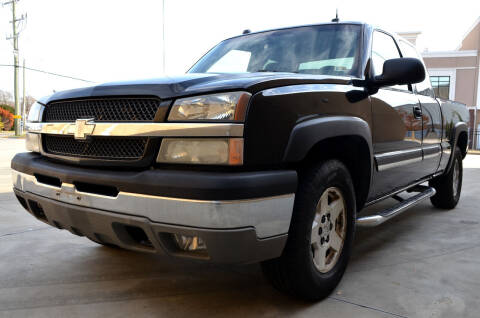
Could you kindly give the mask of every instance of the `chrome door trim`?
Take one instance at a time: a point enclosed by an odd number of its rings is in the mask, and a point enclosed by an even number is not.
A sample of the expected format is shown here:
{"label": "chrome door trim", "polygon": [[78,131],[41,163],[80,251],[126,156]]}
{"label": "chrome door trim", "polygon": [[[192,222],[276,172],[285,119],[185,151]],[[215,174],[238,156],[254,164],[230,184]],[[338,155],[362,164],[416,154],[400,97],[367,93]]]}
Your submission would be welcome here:
{"label": "chrome door trim", "polygon": [[435,144],[433,145],[424,146],[422,147],[423,151],[423,158],[426,159],[434,158],[440,155],[441,153],[441,147],[439,144]]}
{"label": "chrome door trim", "polygon": [[423,154],[421,146],[416,148],[398,151],[389,152],[375,155],[375,159],[377,166],[377,171],[382,171],[407,165],[412,163],[419,162],[423,160]]}
{"label": "chrome door trim", "polygon": [[419,162],[422,161],[422,157],[419,157],[415,158],[409,159],[381,165],[378,165],[378,171],[382,171],[390,169],[399,167],[413,163]]}
{"label": "chrome door trim", "polygon": [[[92,132],[89,136],[128,136],[151,137],[243,137],[244,124],[228,123],[126,123],[104,122],[93,122],[95,126]],[[28,132],[38,132],[43,134],[62,135],[74,136],[76,129],[76,123],[28,123],[26,126]]]}

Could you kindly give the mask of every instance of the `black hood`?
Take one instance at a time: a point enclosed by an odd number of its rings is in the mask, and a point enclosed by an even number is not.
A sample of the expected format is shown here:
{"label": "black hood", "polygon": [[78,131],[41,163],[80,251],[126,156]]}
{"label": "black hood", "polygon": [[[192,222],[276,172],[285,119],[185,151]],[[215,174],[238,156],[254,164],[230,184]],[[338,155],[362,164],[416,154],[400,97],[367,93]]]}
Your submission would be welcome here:
{"label": "black hood", "polygon": [[146,96],[156,96],[162,99],[170,99],[178,97],[217,92],[223,91],[244,90],[251,92],[253,94],[264,89],[288,85],[303,84],[329,83],[334,84],[348,84],[351,78],[343,77],[301,74],[283,73],[254,73],[232,74],[197,74],[191,73],[181,76],[131,81],[106,83],[95,86],[58,92],[39,101],[46,104],[51,101],[58,100],[92,97],[113,96],[141,95]]}

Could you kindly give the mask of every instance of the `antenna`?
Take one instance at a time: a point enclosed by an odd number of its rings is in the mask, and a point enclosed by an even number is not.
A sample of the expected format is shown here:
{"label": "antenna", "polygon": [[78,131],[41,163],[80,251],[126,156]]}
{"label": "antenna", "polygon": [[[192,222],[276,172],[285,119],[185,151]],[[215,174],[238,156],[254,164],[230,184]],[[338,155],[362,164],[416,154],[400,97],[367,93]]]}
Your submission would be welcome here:
{"label": "antenna", "polygon": [[338,23],[339,22],[338,13],[338,7],[336,10],[336,17],[335,18],[330,21],[332,22],[337,22]]}
{"label": "antenna", "polygon": [[251,33],[250,29],[246,29],[241,33],[243,34],[247,34]]}

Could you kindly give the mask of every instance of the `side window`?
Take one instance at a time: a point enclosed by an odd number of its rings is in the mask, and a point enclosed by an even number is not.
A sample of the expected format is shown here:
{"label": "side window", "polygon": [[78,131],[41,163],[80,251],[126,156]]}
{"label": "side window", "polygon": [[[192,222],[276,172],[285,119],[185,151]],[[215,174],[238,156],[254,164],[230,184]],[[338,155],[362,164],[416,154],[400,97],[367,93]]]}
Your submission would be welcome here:
{"label": "side window", "polygon": [[372,52],[372,59],[374,70],[374,75],[380,75],[383,71],[383,65],[386,60],[401,57],[393,38],[390,36],[382,32],[375,31],[373,35]]}
{"label": "side window", "polygon": [[[386,60],[397,58],[401,57],[397,47],[393,38],[389,35],[378,31],[373,32],[372,53],[372,59],[373,69],[374,75],[378,75],[382,74],[383,70],[383,65]],[[392,88],[408,90],[408,85],[397,85]]]}
{"label": "side window", "polygon": [[[400,48],[403,57],[410,57],[420,59],[423,64],[423,60],[415,48],[410,44],[402,40],[398,41]],[[419,83],[415,84],[416,92],[419,94],[433,97],[432,90],[433,92],[428,73],[426,71],[426,76],[425,80]]]}

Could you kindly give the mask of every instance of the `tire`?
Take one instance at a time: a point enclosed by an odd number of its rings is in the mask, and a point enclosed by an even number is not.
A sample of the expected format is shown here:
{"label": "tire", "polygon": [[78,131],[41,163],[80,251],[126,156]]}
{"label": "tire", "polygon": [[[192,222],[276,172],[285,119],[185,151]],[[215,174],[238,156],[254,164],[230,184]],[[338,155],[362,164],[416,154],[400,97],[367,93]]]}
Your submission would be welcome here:
{"label": "tire", "polygon": [[436,189],[436,194],[430,198],[432,204],[436,207],[442,209],[452,209],[456,207],[460,198],[462,186],[463,174],[462,154],[460,149],[456,146],[452,165],[448,173],[430,180],[429,185]]}
{"label": "tire", "polygon": [[[301,175],[299,186],[297,191],[289,234],[285,249],[279,258],[262,262],[262,269],[264,274],[274,287],[280,291],[305,300],[313,301],[325,298],[333,291],[340,281],[346,268],[350,254],[354,235],[356,215],[355,195],[352,180],[346,167],[340,162],[336,160],[330,160],[309,169]],[[343,245],[335,253],[334,244],[341,235],[334,235],[343,232]],[[339,202],[343,202],[343,209],[334,220],[335,208]],[[324,207],[328,205],[330,209],[323,224]],[[315,258],[324,253],[330,257],[325,257],[323,263]],[[327,193],[327,203],[324,204],[325,193]],[[331,247],[327,247],[323,244],[331,244]],[[332,225],[328,226],[328,220]]]}

